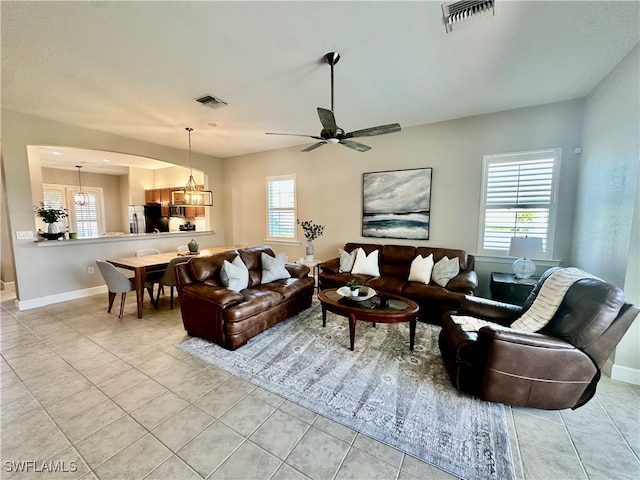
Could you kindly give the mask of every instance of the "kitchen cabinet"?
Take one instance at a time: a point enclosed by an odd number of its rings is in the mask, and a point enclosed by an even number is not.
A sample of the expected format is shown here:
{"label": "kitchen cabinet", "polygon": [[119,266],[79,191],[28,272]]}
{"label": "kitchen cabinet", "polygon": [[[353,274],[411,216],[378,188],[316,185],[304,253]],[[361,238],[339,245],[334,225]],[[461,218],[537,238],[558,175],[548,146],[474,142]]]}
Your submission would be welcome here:
{"label": "kitchen cabinet", "polygon": [[162,216],[169,216],[169,205],[171,201],[171,188],[163,188],[159,189],[153,189],[145,190],[145,204],[161,204],[161,212]]}

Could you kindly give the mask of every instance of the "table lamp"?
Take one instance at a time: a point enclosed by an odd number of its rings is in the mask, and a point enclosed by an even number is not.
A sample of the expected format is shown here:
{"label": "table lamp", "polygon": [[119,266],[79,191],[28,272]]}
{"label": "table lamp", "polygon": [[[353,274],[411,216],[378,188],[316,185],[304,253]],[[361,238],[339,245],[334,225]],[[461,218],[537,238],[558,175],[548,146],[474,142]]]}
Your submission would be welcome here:
{"label": "table lamp", "polygon": [[513,263],[512,268],[517,279],[525,281],[534,273],[536,268],[534,262],[529,258],[534,257],[539,257],[543,254],[542,245],[542,239],[538,237],[526,237],[512,237],[510,243],[508,255],[514,257],[518,257]]}

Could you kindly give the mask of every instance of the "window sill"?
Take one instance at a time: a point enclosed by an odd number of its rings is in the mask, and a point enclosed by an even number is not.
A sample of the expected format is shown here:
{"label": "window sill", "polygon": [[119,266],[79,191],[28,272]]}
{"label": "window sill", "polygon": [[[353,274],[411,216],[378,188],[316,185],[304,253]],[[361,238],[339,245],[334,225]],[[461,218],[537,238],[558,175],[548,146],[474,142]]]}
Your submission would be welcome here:
{"label": "window sill", "polygon": [[301,245],[300,241],[293,239],[270,238],[265,238],[264,240],[266,244],[274,244],[292,246],[299,246]]}
{"label": "window sill", "polygon": [[[507,257],[487,255],[474,255],[476,262],[488,263],[507,264],[511,265],[517,259],[514,257]],[[546,266],[551,267],[560,265],[561,260],[547,259],[538,259],[532,258],[531,260],[537,265],[542,266]]]}

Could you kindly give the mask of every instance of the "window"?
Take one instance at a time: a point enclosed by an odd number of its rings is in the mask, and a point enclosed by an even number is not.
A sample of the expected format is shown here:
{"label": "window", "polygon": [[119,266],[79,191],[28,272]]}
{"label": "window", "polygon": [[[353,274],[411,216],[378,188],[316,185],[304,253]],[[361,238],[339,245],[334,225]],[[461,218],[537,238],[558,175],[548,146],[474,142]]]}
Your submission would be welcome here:
{"label": "window", "polygon": [[90,202],[83,206],[79,206],[73,203],[73,196],[77,191],[77,187],[59,185],[45,184],[43,187],[44,201],[46,206],[61,208],[66,208],[69,214],[68,218],[61,220],[58,224],[60,231],[65,231],[68,225],[69,231],[78,233],[78,238],[97,237],[106,230],[104,227],[105,223],[103,211],[103,197],[102,188],[98,187],[83,187],[83,192],[87,194]]}
{"label": "window", "polygon": [[267,237],[272,240],[297,241],[296,230],[296,175],[285,175],[287,176],[267,177]]}
{"label": "window", "polygon": [[556,178],[559,168],[561,149],[551,149],[538,151],[492,155],[485,155],[483,161],[483,183],[478,253],[503,256],[508,254],[511,236],[529,236],[542,238],[544,254],[546,258],[551,258],[553,253],[553,235],[555,219],[555,204],[557,185]]}

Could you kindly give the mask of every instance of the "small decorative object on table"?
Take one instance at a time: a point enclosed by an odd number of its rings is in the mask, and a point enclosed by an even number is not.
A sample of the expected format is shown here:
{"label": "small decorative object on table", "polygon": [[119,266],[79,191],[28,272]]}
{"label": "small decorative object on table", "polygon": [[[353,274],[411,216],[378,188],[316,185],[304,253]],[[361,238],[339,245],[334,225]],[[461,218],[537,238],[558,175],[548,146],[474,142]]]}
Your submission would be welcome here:
{"label": "small decorative object on table", "polygon": [[68,217],[68,213],[66,209],[50,207],[47,207],[43,201],[41,201],[38,206],[34,206],[34,212],[48,225],[47,232],[42,232],[38,231],[39,235],[48,240],[58,239],[64,236],[66,232],[60,232],[57,223],[62,219]]}
{"label": "small decorative object on table", "polygon": [[317,238],[323,235],[324,225],[318,225],[313,223],[313,220],[305,221],[301,221],[297,218],[297,224],[301,225],[303,229],[305,237],[308,243],[306,249],[306,261],[311,262],[314,258],[314,247],[312,242]]}
{"label": "small decorative object on table", "polygon": [[351,294],[351,296],[355,297],[359,296],[359,286],[356,280],[352,280],[347,283],[347,287],[349,287]]}
{"label": "small decorative object on table", "polygon": [[199,244],[194,239],[190,239],[192,240],[188,243],[189,252],[193,254],[197,253],[199,249]]}

